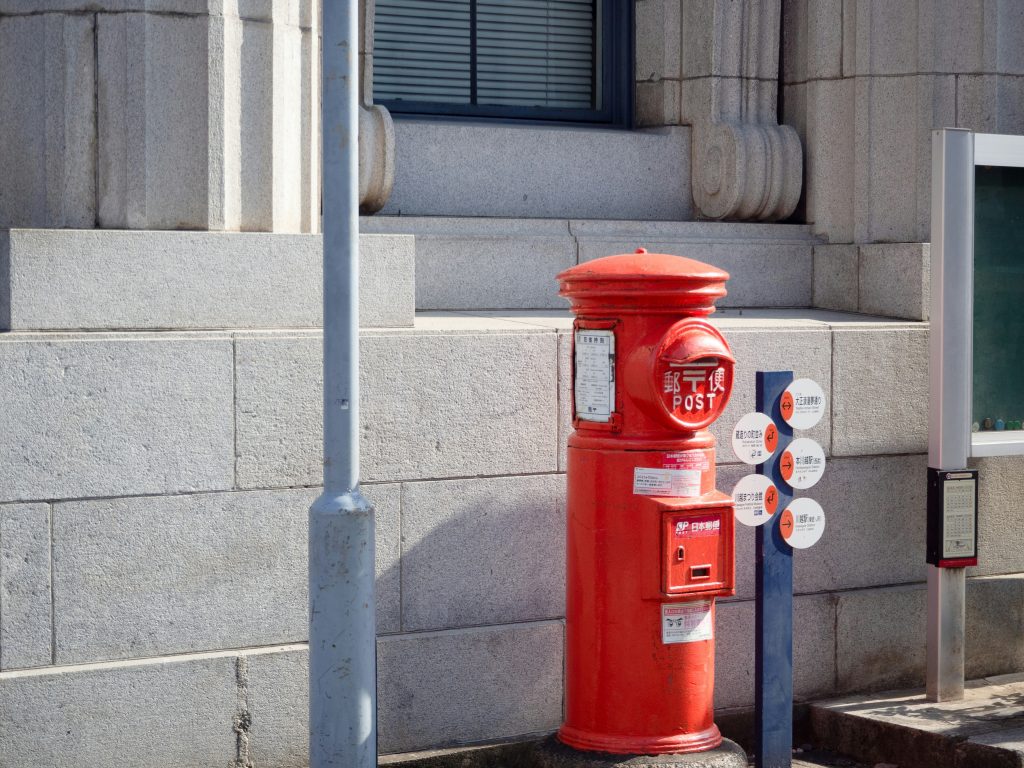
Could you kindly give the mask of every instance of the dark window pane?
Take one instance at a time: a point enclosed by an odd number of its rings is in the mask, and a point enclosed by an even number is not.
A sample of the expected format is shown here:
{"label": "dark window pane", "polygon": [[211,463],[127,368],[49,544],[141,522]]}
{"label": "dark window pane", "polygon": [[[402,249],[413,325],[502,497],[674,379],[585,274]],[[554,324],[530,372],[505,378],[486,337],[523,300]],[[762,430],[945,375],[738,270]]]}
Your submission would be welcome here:
{"label": "dark window pane", "polygon": [[1020,311],[1024,302],[1024,256],[1019,245],[1024,239],[1024,167],[977,167],[976,172],[975,207],[973,388],[973,420],[982,426],[987,419],[1003,421],[1004,425],[1024,419],[1024,314]]}
{"label": "dark window pane", "polygon": [[376,0],[374,43],[374,98],[383,101],[408,101],[471,104],[471,0]]}
{"label": "dark window pane", "polygon": [[596,0],[377,0],[375,24],[374,81],[375,98],[388,102],[429,102],[459,105],[529,107],[591,110],[599,107],[596,83]]}

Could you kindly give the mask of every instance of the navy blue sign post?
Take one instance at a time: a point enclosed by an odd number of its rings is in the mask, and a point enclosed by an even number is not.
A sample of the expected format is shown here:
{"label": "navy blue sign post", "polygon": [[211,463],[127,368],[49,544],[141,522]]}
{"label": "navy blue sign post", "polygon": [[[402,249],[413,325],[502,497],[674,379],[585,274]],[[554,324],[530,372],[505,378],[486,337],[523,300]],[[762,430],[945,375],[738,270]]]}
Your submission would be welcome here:
{"label": "navy blue sign post", "polygon": [[756,372],[756,406],[758,411],[771,417],[778,429],[778,447],[767,462],[758,466],[758,473],[769,477],[778,491],[778,514],[756,529],[756,619],[755,680],[755,763],[758,768],[790,768],[792,756],[793,669],[792,658],[793,577],[792,564],[793,550],[783,538],[779,529],[782,513],[793,499],[793,490],[782,477],[779,466],[783,452],[793,438],[793,431],[781,414],[779,407],[781,396],[793,379],[792,371],[779,372]]}

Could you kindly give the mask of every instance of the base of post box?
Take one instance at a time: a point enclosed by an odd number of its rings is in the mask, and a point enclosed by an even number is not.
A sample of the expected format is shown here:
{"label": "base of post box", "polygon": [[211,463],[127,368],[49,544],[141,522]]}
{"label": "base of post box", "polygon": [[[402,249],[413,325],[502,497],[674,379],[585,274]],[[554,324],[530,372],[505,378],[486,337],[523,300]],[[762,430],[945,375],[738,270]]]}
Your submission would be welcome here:
{"label": "base of post box", "polygon": [[683,754],[639,755],[619,755],[578,751],[565,745],[553,736],[542,741],[535,747],[532,766],[536,768],[632,768],[636,767],[651,768],[747,768],[748,764],[745,751],[734,742],[724,738],[719,747],[707,751]]}

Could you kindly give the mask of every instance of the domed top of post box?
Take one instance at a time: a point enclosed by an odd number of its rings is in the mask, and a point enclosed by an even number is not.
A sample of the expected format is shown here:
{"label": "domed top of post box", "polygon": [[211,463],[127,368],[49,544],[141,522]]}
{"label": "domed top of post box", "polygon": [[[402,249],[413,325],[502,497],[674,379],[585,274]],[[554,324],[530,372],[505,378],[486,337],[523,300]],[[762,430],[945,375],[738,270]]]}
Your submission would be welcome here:
{"label": "domed top of post box", "polygon": [[609,256],[582,263],[561,272],[557,277],[560,285],[559,294],[569,299],[575,312],[583,310],[614,310],[620,312],[652,312],[657,313],[684,312],[690,315],[705,316],[714,313],[714,302],[726,295],[725,283],[729,277],[728,272],[689,258],[664,254],[652,254],[641,248],[634,253]]}

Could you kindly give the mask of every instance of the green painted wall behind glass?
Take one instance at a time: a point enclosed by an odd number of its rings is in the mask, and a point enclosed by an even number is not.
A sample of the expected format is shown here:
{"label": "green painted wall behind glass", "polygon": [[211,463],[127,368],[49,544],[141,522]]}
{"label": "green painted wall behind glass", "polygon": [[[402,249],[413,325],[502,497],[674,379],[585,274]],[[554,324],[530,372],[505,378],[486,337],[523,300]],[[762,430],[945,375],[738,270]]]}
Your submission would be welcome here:
{"label": "green painted wall behind glass", "polygon": [[973,420],[980,424],[987,418],[1007,422],[1024,419],[1024,168],[1000,167],[977,167],[976,174],[975,220]]}

